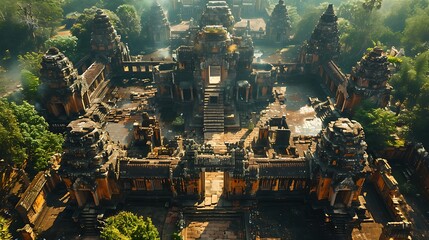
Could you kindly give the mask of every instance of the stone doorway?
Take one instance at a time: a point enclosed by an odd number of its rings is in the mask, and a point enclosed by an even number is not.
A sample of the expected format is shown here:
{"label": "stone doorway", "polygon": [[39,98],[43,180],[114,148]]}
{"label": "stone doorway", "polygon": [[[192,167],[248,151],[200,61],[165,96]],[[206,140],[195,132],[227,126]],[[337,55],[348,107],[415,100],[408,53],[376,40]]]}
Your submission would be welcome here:
{"label": "stone doorway", "polygon": [[218,203],[223,193],[224,189],[224,172],[204,172],[204,204],[206,206],[216,206]]}

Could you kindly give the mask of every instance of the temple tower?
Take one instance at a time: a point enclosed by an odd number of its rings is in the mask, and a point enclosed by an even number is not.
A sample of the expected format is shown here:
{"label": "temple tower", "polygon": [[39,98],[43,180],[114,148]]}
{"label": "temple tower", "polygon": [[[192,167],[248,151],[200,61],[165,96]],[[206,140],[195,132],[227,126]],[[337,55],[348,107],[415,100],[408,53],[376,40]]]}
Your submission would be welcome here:
{"label": "temple tower", "polygon": [[380,47],[376,47],[363,56],[361,60],[352,69],[350,78],[347,85],[349,98],[344,100],[345,102],[343,109],[345,111],[353,112],[356,106],[363,101],[367,100],[374,104],[377,107],[386,107],[389,101],[392,88],[387,82],[390,76],[390,72],[388,68],[388,63],[386,55]]}
{"label": "temple tower", "polygon": [[42,67],[40,71],[41,79],[40,91],[42,108],[47,112],[48,121],[53,122],[59,122],[68,123],[67,120],[77,115],[85,110],[85,108],[89,107],[89,98],[87,92],[87,86],[84,81],[82,81],[72,63],[67,57],[56,48],[50,48],[43,57],[41,63]]}
{"label": "temple tower", "polygon": [[226,28],[229,32],[232,32],[235,21],[234,17],[228,5],[225,1],[209,1],[207,4],[205,9],[201,17],[200,26],[202,28],[209,25],[221,25]]}
{"label": "temple tower", "polygon": [[[326,232],[332,233],[334,238],[345,236],[350,236],[353,226],[356,222],[356,211],[359,204],[358,199],[365,179],[366,171],[369,170],[366,151],[367,144],[364,140],[364,132],[362,127],[358,122],[344,118],[340,118],[335,121],[330,122],[320,133],[320,139],[317,146],[314,159],[315,173],[315,179],[317,179],[317,186],[315,186],[315,199],[316,205],[323,208],[325,218],[326,225],[330,230]],[[337,231],[341,228],[341,232]]]}
{"label": "temple tower", "polygon": [[338,18],[335,14],[332,3],[329,6],[321,17],[317,25],[314,30],[308,43],[307,50],[307,54],[312,54],[311,62],[329,62],[330,60],[334,60],[339,56],[340,48],[338,29],[338,24],[337,22]]}
{"label": "temple tower", "polygon": [[105,58],[110,58],[115,56],[119,50],[120,41],[120,37],[117,33],[112,24],[108,16],[100,9],[98,9],[95,17],[93,21],[93,25],[91,37],[91,50],[93,54],[97,56],[97,55],[107,57]]}
{"label": "temple tower", "polygon": [[60,170],[60,174],[67,188],[69,189],[72,199],[76,200],[78,206],[82,207],[88,204],[98,206],[103,198],[110,200],[113,194],[120,194],[116,182],[119,176],[119,156],[123,156],[123,153],[117,145],[110,141],[108,133],[102,130],[98,124],[87,118],[83,118],[71,122],[67,127],[68,133],[63,147],[64,151]]}
{"label": "temple tower", "polygon": [[148,33],[147,33],[151,42],[152,43],[158,46],[165,46],[169,44],[170,38],[170,24],[160,4],[156,1],[155,1],[151,8],[150,12]]}
{"label": "temple tower", "polygon": [[288,42],[291,34],[291,23],[286,6],[283,0],[279,0],[278,4],[275,7],[273,11],[267,24],[267,36],[268,40],[277,43],[281,43],[283,44]]}

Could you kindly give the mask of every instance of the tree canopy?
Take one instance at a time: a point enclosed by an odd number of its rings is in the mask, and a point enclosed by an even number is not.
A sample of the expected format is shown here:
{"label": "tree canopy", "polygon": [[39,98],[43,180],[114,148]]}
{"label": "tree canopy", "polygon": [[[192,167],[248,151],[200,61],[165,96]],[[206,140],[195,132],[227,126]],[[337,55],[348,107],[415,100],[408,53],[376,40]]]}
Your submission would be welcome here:
{"label": "tree canopy", "polygon": [[141,216],[138,216],[130,212],[123,211],[114,216],[107,218],[105,225],[102,229],[101,234],[101,238],[107,240],[127,239],[152,240],[160,239],[158,230],[156,228],[153,224],[150,218],[145,219]]}
{"label": "tree canopy", "polygon": [[369,149],[376,150],[381,150],[389,146],[393,146],[395,143],[395,135],[397,132],[396,128],[397,118],[394,113],[389,110],[379,108],[375,108],[365,101],[356,111],[354,115],[354,119],[358,121],[363,126],[365,133],[365,138]]}
{"label": "tree canopy", "polygon": [[15,103],[8,103],[6,100],[0,101],[0,158],[5,159],[8,163],[16,165],[20,167],[26,163],[26,168],[27,172],[33,175],[39,171],[49,168],[49,161],[52,155],[62,151],[62,144],[64,140],[63,135],[51,133],[48,129],[48,125],[44,118],[37,114],[34,106],[25,101],[19,105]]}
{"label": "tree canopy", "polygon": [[80,59],[78,59],[77,51],[78,53],[77,44],[78,40],[77,37],[73,36],[56,36],[56,37],[48,39],[44,44],[45,49],[48,49],[52,47],[56,47],[57,48],[69,58],[72,62],[76,62]]}
{"label": "tree canopy", "polygon": [[137,40],[137,39],[140,35],[141,28],[140,17],[137,12],[134,6],[126,4],[119,6],[116,11],[117,16],[120,20],[120,34],[133,42]]}
{"label": "tree canopy", "polygon": [[0,217],[0,239],[5,240],[11,240],[12,238],[12,236],[9,231],[10,222],[11,221],[7,220],[1,216]]}
{"label": "tree canopy", "polygon": [[32,51],[40,46],[54,33],[61,22],[63,17],[62,0],[46,0],[42,1],[22,0],[18,1],[10,0],[3,0],[0,9],[0,35],[2,36],[0,39],[0,54],[4,54],[5,51],[9,50],[14,56],[27,51]]}
{"label": "tree canopy", "polygon": [[39,78],[35,75],[29,71],[25,69],[21,71],[21,81],[24,95],[26,100],[31,101],[32,101],[36,100],[37,96],[38,88],[40,84]]}

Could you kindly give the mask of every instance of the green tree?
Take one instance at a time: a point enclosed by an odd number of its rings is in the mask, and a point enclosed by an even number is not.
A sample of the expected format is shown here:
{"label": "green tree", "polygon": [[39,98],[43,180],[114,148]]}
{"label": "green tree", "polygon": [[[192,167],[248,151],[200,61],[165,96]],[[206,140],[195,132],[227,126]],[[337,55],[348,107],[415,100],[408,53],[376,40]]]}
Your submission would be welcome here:
{"label": "green tree", "polygon": [[429,41],[428,43],[429,35],[429,7],[423,10],[419,8],[415,14],[407,19],[406,22],[402,42],[407,48],[415,53],[423,51],[429,49]]}
{"label": "green tree", "polygon": [[127,39],[134,41],[139,37],[141,29],[140,18],[134,6],[126,4],[119,6],[116,11],[117,16],[120,20],[120,34],[124,36]]}
{"label": "green tree", "polygon": [[9,227],[11,222],[8,220],[7,220],[1,216],[0,217],[0,239],[5,240],[11,240],[12,238],[12,236],[9,231]]}
{"label": "green tree", "polygon": [[33,175],[39,171],[47,169],[49,166],[49,160],[54,154],[62,151],[62,144],[64,141],[64,137],[60,134],[54,134],[48,130],[48,125],[44,118],[38,114],[33,105],[30,104],[24,101],[20,106],[15,103],[11,103],[10,107],[17,120],[20,131],[22,135],[24,144],[19,147],[26,146],[27,164],[26,170],[29,174]]}
{"label": "green tree", "polygon": [[101,238],[106,240],[127,239],[152,240],[160,239],[158,230],[156,228],[153,224],[150,218],[145,219],[130,212],[121,212],[116,215],[108,218],[107,217],[105,225],[101,231]]}
{"label": "green tree", "polygon": [[425,94],[426,86],[424,89],[425,84],[429,83],[429,76],[426,74],[429,70],[429,51],[420,54],[416,57],[414,61],[410,58],[402,58],[402,62],[400,65],[400,70],[391,77],[390,83],[393,87],[393,95],[394,99],[400,103],[401,106],[405,101],[408,108],[411,109],[420,101],[421,105],[426,99],[424,98],[419,100],[421,94]]}
{"label": "green tree", "polygon": [[28,52],[26,53],[18,56],[19,65],[21,69],[25,69],[33,74],[38,77],[40,76],[41,62],[42,61],[43,53],[39,52]]}
{"label": "green tree", "polygon": [[383,0],[364,0],[362,4],[363,8],[368,11],[373,11],[375,9],[380,9],[382,5]]}
{"label": "green tree", "polygon": [[298,43],[299,42],[300,43],[304,41],[309,39],[311,35],[313,30],[317,24],[318,20],[319,20],[322,13],[323,13],[324,9],[320,8],[316,8],[312,7],[314,8],[309,9],[306,13],[302,15],[301,21],[297,22],[296,32],[294,37],[294,41]]}
{"label": "green tree", "polygon": [[40,84],[39,78],[35,75],[29,71],[24,69],[25,70],[21,70],[21,81],[23,89],[23,93],[25,97],[28,101],[32,101],[36,100],[37,96],[38,88]]}
{"label": "green tree", "polygon": [[77,58],[77,41],[78,41],[77,37],[73,36],[56,36],[56,37],[48,39],[44,44],[46,49],[48,49],[51,47],[55,47],[57,48],[69,58],[72,62],[76,62],[80,59]]}
{"label": "green tree", "polygon": [[389,81],[389,82],[393,87],[392,96],[393,94],[394,100],[399,102],[398,106],[401,106],[406,100],[410,95],[409,88],[409,83],[415,79],[416,73],[413,64],[412,59],[405,57],[402,60],[399,71],[393,75]]}
{"label": "green tree", "polygon": [[[368,46],[370,46],[372,42],[376,42],[382,40],[386,40],[390,41],[392,38],[392,31],[381,24],[381,19],[379,16],[378,7],[374,5],[374,7],[370,6],[364,7],[364,4],[360,1],[349,1],[340,5],[338,13],[338,16],[348,21],[345,25],[340,27],[340,41],[342,48],[340,54],[340,59],[339,63],[343,69],[350,69],[365,52]],[[365,4],[372,5],[371,1]]]}
{"label": "green tree", "polygon": [[11,0],[3,0],[0,9],[0,37],[0,53],[2,53],[6,50],[10,50],[12,56],[17,56],[17,55],[27,51],[33,51],[40,47],[44,42],[48,38],[55,33],[56,29],[62,21],[62,0],[46,0],[42,1],[26,0],[15,1]]}
{"label": "green tree", "polygon": [[389,146],[393,146],[395,143],[395,135],[397,132],[396,128],[397,118],[394,113],[388,110],[383,109],[379,108],[374,108],[368,103],[364,102],[356,111],[354,115],[354,119],[361,123],[363,127],[365,132],[366,140],[369,149],[376,150],[381,150]]}
{"label": "green tree", "polygon": [[15,164],[19,166],[23,164],[27,156],[25,149],[24,139],[21,133],[16,117],[10,107],[9,103],[5,99],[1,99],[0,102],[0,159],[4,159],[6,161],[10,164]]}

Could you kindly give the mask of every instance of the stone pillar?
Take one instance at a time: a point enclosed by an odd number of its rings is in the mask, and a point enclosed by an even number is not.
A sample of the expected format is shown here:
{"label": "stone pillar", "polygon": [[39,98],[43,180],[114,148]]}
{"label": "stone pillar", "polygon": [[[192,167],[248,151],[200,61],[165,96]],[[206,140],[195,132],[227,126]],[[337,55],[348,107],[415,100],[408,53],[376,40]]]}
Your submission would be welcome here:
{"label": "stone pillar", "polygon": [[81,195],[81,191],[77,190],[73,190],[75,196],[79,207],[85,206],[83,205],[86,203],[86,199],[83,198],[85,197]]}
{"label": "stone pillar", "polygon": [[259,99],[259,93],[260,87],[258,84],[256,94],[256,99]]}
{"label": "stone pillar", "polygon": [[262,127],[259,128],[258,141],[262,142],[267,141],[268,141],[268,127],[264,127],[266,126]]}
{"label": "stone pillar", "polygon": [[331,199],[330,200],[330,206],[334,206],[336,197],[338,192],[339,191],[334,190],[334,194],[333,194]]}
{"label": "stone pillar", "polygon": [[100,201],[98,194],[96,190],[95,191],[91,191],[92,197],[93,195],[94,204],[97,206],[99,206],[99,199]]}
{"label": "stone pillar", "polygon": [[246,89],[246,102],[250,101],[249,100],[249,95],[250,87],[249,85]]}
{"label": "stone pillar", "polygon": [[193,87],[191,87],[190,90],[191,97],[191,101],[195,100],[194,99],[193,92]]}
{"label": "stone pillar", "polygon": [[154,139],[154,145],[157,147],[161,146],[161,135],[160,128],[158,127],[154,127],[153,129],[154,133],[153,137]]}
{"label": "stone pillar", "polygon": [[347,207],[351,207],[352,199],[353,201],[354,192],[352,191],[350,191],[350,195],[348,200]]}

